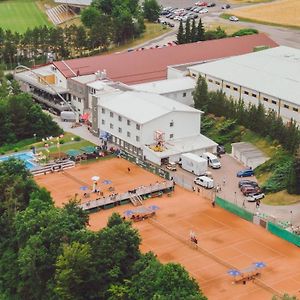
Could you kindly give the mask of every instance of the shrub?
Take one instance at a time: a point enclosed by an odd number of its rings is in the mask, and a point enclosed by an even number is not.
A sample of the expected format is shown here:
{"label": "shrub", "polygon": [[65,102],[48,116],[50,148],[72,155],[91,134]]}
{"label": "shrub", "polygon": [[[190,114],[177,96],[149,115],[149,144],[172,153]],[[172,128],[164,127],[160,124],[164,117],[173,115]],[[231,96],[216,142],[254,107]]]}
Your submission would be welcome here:
{"label": "shrub", "polygon": [[60,144],[64,144],[65,142],[62,138],[59,142]]}
{"label": "shrub", "polygon": [[80,141],[82,139],[78,136],[77,135],[74,139],[74,141]]}
{"label": "shrub", "polygon": [[258,32],[258,30],[251,28],[247,28],[239,30],[231,35],[234,37],[237,36],[241,36],[248,35],[257,34]]}
{"label": "shrub", "polygon": [[19,150],[18,146],[17,148],[16,146],[14,149],[14,152],[18,152]]}

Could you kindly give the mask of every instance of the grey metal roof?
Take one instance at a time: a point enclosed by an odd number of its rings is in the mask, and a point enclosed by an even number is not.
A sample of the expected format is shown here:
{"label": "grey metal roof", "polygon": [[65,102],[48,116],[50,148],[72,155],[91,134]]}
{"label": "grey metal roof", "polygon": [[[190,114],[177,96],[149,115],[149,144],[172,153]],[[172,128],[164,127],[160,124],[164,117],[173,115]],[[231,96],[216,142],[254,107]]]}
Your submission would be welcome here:
{"label": "grey metal roof", "polygon": [[89,6],[91,4],[92,0],[55,0],[56,3],[65,4],[72,5],[85,6]]}
{"label": "grey metal roof", "polygon": [[284,46],[278,47],[248,54],[233,57],[195,66],[188,68],[192,71],[200,72],[201,74],[205,74],[257,91],[289,102],[293,104],[300,105],[300,50]]}

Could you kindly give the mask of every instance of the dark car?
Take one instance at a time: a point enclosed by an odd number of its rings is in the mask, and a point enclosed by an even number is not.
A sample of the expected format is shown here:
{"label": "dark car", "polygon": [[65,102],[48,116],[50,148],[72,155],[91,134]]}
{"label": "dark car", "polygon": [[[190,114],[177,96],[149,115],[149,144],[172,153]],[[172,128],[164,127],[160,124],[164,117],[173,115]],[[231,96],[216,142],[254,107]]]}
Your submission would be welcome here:
{"label": "dark car", "polygon": [[231,6],[228,4],[223,5],[221,8],[224,9],[229,9]]}
{"label": "dark car", "polygon": [[262,192],[260,191],[262,190],[258,187],[248,186],[243,186],[241,190],[244,195],[247,196],[251,194],[258,193]]}
{"label": "dark car", "polygon": [[242,170],[238,172],[237,173],[237,177],[247,177],[254,176],[254,171],[251,169],[244,169],[246,170]]}
{"label": "dark car", "polygon": [[217,5],[214,3],[209,3],[208,2],[207,7],[215,7]]}
{"label": "dark car", "polygon": [[238,184],[238,187],[241,188],[246,185],[256,187],[258,186],[258,183],[254,181],[248,180],[240,180]]}
{"label": "dark car", "polygon": [[217,145],[217,153],[220,154],[225,154],[226,153],[224,145]]}

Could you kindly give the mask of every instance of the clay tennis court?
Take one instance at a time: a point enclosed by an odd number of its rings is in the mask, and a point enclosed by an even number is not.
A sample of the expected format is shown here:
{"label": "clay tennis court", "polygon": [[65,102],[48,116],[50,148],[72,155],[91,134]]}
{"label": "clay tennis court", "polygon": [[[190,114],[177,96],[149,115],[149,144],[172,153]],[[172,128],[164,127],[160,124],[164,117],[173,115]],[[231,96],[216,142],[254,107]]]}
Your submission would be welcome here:
{"label": "clay tennis court", "polygon": [[[154,204],[160,207],[155,219],[133,224],[139,229],[142,239],[141,251],[145,252],[150,250],[157,254],[159,259],[163,262],[177,262],[183,265],[198,282],[206,295],[210,299],[271,299],[274,291],[299,296],[300,282],[300,253],[297,247],[269,233],[263,228],[243,220],[217,207],[212,208],[209,200],[201,198],[197,193],[193,193],[176,186],[175,191],[171,197],[164,196],[160,198],[149,199],[144,202],[145,206]],[[79,190],[82,183],[91,184],[91,176],[98,175],[102,179],[110,179],[117,192],[121,192],[137,186],[153,183],[162,179],[122,159],[113,159],[80,166],[67,171],[72,177],[59,173],[36,177],[37,182],[48,189],[59,206],[77,193],[79,197],[83,192]],[[267,267],[261,271],[261,276],[254,282],[249,282],[245,285],[232,283],[233,279],[227,273],[229,266],[241,269],[246,268],[254,262],[262,261],[266,263]],[[129,204],[98,212],[90,215],[91,230],[97,230],[105,226],[108,217],[116,210],[122,214],[125,210],[132,209],[132,205]],[[188,242],[190,229],[197,234],[199,249],[192,248]],[[127,170],[129,166],[131,170],[129,174]]]}

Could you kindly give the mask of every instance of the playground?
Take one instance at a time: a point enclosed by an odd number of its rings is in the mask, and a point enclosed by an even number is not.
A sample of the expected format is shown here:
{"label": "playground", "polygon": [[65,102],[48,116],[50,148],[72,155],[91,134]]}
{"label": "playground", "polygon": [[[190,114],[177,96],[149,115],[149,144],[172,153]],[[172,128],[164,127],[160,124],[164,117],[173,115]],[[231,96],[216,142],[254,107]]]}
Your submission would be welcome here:
{"label": "playground", "polygon": [[[177,186],[171,196],[165,194],[160,197],[151,198],[144,201],[144,207],[154,206],[158,208],[154,216],[133,224],[140,232],[142,239],[141,251],[153,251],[163,263],[174,262],[182,264],[197,281],[203,290],[208,299],[272,299],[272,295],[288,293],[299,297],[300,275],[300,253],[297,247],[271,234],[261,227],[253,224],[227,212],[218,206],[212,207],[210,200],[204,199],[196,192],[190,192]],[[78,198],[83,198],[83,191],[79,188],[84,185],[92,188],[93,183],[90,178],[96,175],[100,177],[98,187],[103,190],[104,194],[109,193],[108,188],[112,186],[118,194],[140,186],[152,184],[163,179],[142,169],[122,159],[115,158],[97,163],[78,166],[67,171],[67,176],[62,172],[35,177],[36,181],[50,191],[56,204],[60,206],[76,194]],[[114,212],[118,212],[122,215],[135,207],[130,204],[121,205],[91,214],[89,223],[92,230],[98,230],[106,225],[108,217]],[[252,266],[262,261],[265,267],[258,270]],[[190,241],[190,232],[197,240],[197,244]],[[111,180],[111,185],[102,184],[103,180]],[[234,269],[240,277],[235,277],[230,274]]]}

